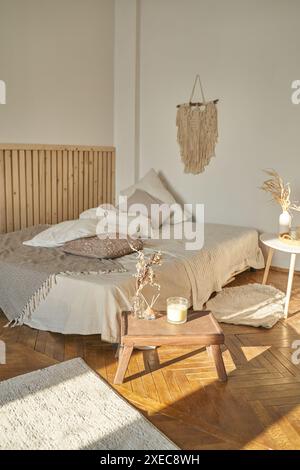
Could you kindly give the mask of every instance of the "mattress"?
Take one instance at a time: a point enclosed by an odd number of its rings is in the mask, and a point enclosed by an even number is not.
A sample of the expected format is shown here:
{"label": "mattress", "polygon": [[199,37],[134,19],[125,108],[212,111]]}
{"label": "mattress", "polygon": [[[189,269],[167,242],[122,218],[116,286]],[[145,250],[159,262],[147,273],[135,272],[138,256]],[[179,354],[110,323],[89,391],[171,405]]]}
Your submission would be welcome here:
{"label": "mattress", "polygon": [[[161,286],[161,294],[155,307],[160,310],[166,309],[166,299],[171,296],[177,295],[185,297],[189,300],[189,304],[196,309],[201,309],[213,292],[218,291],[239,272],[251,267],[259,269],[264,267],[264,260],[258,244],[258,234],[256,230],[242,227],[213,224],[205,224],[204,246],[201,250],[187,251],[185,240],[145,240],[144,251],[149,254],[155,250],[161,251],[163,258],[162,266],[156,268],[157,279]],[[76,275],[57,275],[57,282],[38,306],[32,315],[24,322],[29,326],[36,329],[67,334],[80,334],[84,335],[101,334],[103,340],[114,343],[119,341],[121,311],[130,309],[131,300],[134,295],[135,281],[134,277],[137,258],[135,253],[119,259],[126,271],[104,274]],[[5,305],[4,298],[0,299],[0,306]],[[4,296],[6,292],[2,292],[0,296]]]}

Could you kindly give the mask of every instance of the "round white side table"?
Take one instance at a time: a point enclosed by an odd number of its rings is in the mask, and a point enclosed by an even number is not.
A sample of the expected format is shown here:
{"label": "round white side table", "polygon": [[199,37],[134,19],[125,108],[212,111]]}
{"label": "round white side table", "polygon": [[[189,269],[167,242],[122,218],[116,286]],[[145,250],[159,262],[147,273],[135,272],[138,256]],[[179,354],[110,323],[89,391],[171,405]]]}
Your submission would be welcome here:
{"label": "round white side table", "polygon": [[276,234],[264,233],[260,236],[261,242],[269,248],[267,261],[264,274],[263,280],[262,284],[266,284],[274,252],[276,250],[287,253],[291,255],[286,296],[284,314],[286,319],[288,315],[289,305],[291,294],[292,289],[296,258],[297,254],[300,254],[300,246],[295,246],[282,242]]}

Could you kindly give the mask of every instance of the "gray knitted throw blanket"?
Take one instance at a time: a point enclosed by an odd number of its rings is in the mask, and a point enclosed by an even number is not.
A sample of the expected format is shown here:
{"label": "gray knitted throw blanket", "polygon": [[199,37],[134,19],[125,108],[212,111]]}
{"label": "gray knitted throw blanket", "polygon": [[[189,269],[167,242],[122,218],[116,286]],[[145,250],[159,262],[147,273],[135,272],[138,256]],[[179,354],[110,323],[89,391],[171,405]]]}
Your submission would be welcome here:
{"label": "gray knitted throw blanket", "polygon": [[42,248],[23,246],[23,241],[30,239],[48,227],[40,225],[8,234],[0,235],[0,307],[9,319],[12,326],[21,325],[32,315],[42,300],[46,298],[52,288],[56,284],[58,275],[76,275],[105,274],[115,272],[125,272],[126,270],[117,260],[95,259],[65,254],[60,248]]}

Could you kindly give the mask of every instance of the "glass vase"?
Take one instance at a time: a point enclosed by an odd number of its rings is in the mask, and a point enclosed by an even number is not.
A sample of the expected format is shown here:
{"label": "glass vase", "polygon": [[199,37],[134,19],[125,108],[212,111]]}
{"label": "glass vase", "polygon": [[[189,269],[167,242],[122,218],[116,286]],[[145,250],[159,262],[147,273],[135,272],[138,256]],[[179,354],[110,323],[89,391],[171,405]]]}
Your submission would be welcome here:
{"label": "glass vase", "polygon": [[145,303],[141,296],[137,295],[136,295],[132,298],[131,305],[131,310],[134,317],[134,318],[139,319],[144,319],[145,307]]}

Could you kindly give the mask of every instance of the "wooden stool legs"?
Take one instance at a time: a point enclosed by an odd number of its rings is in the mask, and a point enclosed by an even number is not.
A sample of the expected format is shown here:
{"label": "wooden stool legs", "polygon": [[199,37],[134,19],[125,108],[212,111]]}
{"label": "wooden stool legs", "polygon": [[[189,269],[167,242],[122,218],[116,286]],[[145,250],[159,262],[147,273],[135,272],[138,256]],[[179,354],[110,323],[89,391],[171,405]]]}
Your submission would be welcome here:
{"label": "wooden stool legs", "polygon": [[212,356],[214,360],[218,376],[220,381],[225,382],[223,381],[227,381],[227,375],[224,363],[221,349],[220,345],[212,345],[208,347],[209,351],[209,352]]}
{"label": "wooden stool legs", "polygon": [[117,370],[114,381],[114,384],[119,385],[123,383],[124,378],[129,362],[133,350],[133,346],[124,345],[120,350],[119,357],[119,361]]}
{"label": "wooden stool legs", "polygon": [[[133,345],[125,345],[120,348],[119,357],[119,361],[117,370],[114,381],[114,385],[118,385],[122,384],[124,379],[133,350]],[[214,360],[219,380],[223,382],[227,380],[227,375],[224,363],[221,349],[220,345],[211,345],[207,346],[207,350],[210,356]],[[145,360],[145,368],[149,373],[149,365],[147,365]]]}

